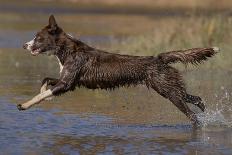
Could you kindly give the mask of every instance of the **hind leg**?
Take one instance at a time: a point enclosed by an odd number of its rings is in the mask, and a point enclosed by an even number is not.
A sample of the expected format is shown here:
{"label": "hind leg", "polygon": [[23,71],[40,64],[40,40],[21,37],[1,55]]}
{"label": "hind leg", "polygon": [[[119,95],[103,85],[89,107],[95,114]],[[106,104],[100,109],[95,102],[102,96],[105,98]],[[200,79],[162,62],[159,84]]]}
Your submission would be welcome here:
{"label": "hind leg", "polygon": [[165,98],[169,99],[175,106],[189,118],[194,125],[199,125],[200,123],[197,118],[196,114],[192,111],[191,110],[186,103],[185,99],[186,93],[184,87],[179,87],[175,86],[175,88],[179,88],[177,89],[173,89],[174,87],[170,87],[166,85],[161,85],[157,87],[152,87],[153,89],[157,91],[157,93],[158,93]]}
{"label": "hind leg", "polygon": [[187,95],[184,83],[181,74],[174,68],[170,66],[161,66],[156,70],[152,69],[150,73],[149,71],[149,77],[150,78],[146,79],[146,84],[147,86],[152,88],[165,98],[169,99],[174,105],[190,119],[193,123],[194,125],[199,124],[199,122],[195,113],[188,107],[186,103],[186,99],[185,99]]}
{"label": "hind leg", "polygon": [[184,100],[183,97],[178,97],[177,95],[179,94],[173,94],[172,96],[168,98],[175,106],[189,118],[194,125],[199,125],[200,123],[197,118],[196,114],[192,111],[191,110],[187,105]]}
{"label": "hind leg", "polygon": [[199,96],[189,95],[191,94],[186,94],[185,101],[186,102],[190,103],[198,107],[204,112],[205,110],[205,106],[202,100]]}

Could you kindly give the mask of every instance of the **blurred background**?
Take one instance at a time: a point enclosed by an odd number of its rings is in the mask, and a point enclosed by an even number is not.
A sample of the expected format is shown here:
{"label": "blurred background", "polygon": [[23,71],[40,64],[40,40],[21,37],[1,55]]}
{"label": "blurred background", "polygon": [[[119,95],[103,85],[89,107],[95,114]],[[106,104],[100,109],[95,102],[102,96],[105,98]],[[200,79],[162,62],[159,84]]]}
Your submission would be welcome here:
{"label": "blurred background", "polygon": [[[152,153],[182,153],[195,154],[199,152],[205,154],[216,153],[231,154],[231,131],[227,128],[232,126],[231,96],[232,92],[232,55],[231,51],[232,31],[232,1],[228,0],[144,0],[140,1],[130,0],[0,0],[0,111],[0,135],[2,144],[0,150],[5,150],[5,153],[39,154],[45,152],[51,152],[56,154],[78,152],[84,154],[89,153],[112,153],[119,154],[140,152],[141,154]],[[175,64],[184,76],[189,94],[201,96],[205,101],[208,109],[201,119],[205,126],[223,125],[223,129],[213,131],[209,126],[208,131],[194,133],[189,130],[190,122],[176,107],[153,91],[141,86],[134,88],[122,88],[111,91],[80,89],[34,107],[30,110],[25,112],[17,112],[16,104],[24,102],[39,93],[40,83],[44,77],[59,77],[59,66],[56,58],[43,55],[35,57],[31,56],[29,52],[22,49],[23,43],[33,39],[35,33],[48,24],[48,18],[50,14],[54,14],[58,24],[66,32],[94,47],[116,53],[138,55],[155,55],[166,51],[199,47],[220,47],[221,51],[217,55],[198,67]]]}

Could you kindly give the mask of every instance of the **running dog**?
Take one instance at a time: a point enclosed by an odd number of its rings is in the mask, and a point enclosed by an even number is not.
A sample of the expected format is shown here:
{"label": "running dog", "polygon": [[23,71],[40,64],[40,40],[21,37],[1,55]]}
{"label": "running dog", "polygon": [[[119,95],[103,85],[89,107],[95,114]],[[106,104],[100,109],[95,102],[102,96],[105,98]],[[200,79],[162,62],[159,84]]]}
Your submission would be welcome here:
{"label": "running dog", "polygon": [[196,114],[188,107],[186,103],[190,103],[197,106],[203,111],[205,110],[205,106],[200,97],[188,94],[186,91],[182,76],[177,69],[173,68],[170,64],[178,62],[184,63],[199,64],[216,54],[219,48],[197,48],[167,52],[168,53],[162,53],[157,56],[134,56],[111,53],[91,47],[79,40],[64,32],[61,27],[58,26],[53,15],[49,16],[49,24],[36,34],[34,39],[24,44],[23,48],[31,52],[32,55],[47,54],[56,56],[60,65],[60,75],[59,79],[52,78],[48,77],[42,80],[41,92],[31,100],[23,104],[16,105],[19,110],[25,110],[42,101],[53,96],[57,96],[73,90],[77,87],[85,87],[91,89],[104,89],[111,90],[118,87],[127,86],[134,86],[140,84],[153,89],[159,94],[165,98],[168,99],[182,112],[195,124],[200,123],[197,118]]}

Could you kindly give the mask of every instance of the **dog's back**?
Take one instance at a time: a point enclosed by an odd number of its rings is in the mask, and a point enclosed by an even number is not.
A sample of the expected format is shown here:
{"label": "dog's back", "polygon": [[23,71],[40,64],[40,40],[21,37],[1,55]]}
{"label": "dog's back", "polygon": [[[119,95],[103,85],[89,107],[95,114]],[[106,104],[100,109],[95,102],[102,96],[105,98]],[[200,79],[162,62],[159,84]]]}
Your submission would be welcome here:
{"label": "dog's back", "polygon": [[[177,70],[167,64],[175,62],[191,63],[196,64],[212,56],[217,52],[212,48],[197,48],[181,51],[176,51],[164,53],[161,54],[156,57],[150,56],[135,56],[115,54],[92,48],[88,48],[90,49],[85,49],[85,52],[74,51],[77,60],[73,61],[82,61],[82,66],[77,78],[75,85],[82,86],[92,89],[100,88],[103,89],[109,89],[117,87],[141,84],[146,84],[149,88],[151,85],[148,79],[155,76],[161,83],[166,78],[159,78],[166,74],[172,76],[168,74],[174,74],[175,78],[177,78],[179,82],[182,80]],[[80,41],[74,40],[79,45],[80,47]],[[83,42],[81,45],[86,46]]]}
{"label": "dog's back", "polygon": [[99,88],[104,89],[111,89],[116,87],[133,85],[142,84],[147,77],[147,72],[149,67],[155,70],[156,62],[156,58],[152,56],[146,57],[134,56],[115,54],[109,53],[99,50],[94,49],[94,50],[87,51],[83,53],[77,53],[77,55],[82,55],[76,57],[81,57],[85,59],[84,63],[78,78],[77,83],[78,86],[82,86],[93,89]]}

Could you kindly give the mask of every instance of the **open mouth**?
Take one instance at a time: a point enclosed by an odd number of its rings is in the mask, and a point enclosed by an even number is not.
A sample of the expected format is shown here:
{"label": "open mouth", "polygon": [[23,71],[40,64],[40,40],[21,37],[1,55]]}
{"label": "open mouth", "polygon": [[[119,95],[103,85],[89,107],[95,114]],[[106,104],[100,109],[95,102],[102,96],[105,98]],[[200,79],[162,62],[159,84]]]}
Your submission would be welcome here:
{"label": "open mouth", "polygon": [[41,50],[40,48],[36,48],[38,49],[33,49],[31,52],[32,55],[35,56],[39,54]]}

